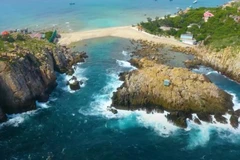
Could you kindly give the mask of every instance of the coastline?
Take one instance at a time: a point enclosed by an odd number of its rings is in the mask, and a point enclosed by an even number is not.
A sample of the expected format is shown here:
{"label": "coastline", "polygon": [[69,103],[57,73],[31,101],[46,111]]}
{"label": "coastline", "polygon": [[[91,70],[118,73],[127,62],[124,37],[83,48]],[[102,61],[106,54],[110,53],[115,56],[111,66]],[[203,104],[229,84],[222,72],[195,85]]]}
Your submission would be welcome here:
{"label": "coastline", "polygon": [[148,33],[143,31],[138,31],[136,27],[126,26],[122,26],[124,27],[115,27],[99,29],[94,30],[82,31],[75,32],[69,33],[61,33],[61,37],[59,41],[59,44],[62,45],[69,45],[69,44],[83,40],[95,38],[105,37],[109,36],[122,38],[138,40],[140,39],[143,40],[151,41],[155,43],[159,43],[166,44],[174,46],[183,47],[193,47],[193,46],[185,44],[172,37],[161,37],[154,35]]}

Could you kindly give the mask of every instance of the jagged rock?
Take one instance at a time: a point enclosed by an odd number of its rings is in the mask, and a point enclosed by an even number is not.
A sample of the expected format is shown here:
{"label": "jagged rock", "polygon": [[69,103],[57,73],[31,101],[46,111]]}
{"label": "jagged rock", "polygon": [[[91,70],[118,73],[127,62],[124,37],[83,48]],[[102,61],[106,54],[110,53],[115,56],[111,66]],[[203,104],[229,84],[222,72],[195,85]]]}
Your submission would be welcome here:
{"label": "jagged rock", "polygon": [[204,113],[198,113],[197,115],[200,120],[210,123],[212,123],[212,119],[211,115]]}
{"label": "jagged rock", "polygon": [[113,114],[117,114],[118,112],[115,108],[108,106],[107,109],[109,111],[113,113]]}
{"label": "jagged rock", "polygon": [[[134,110],[138,108],[158,108],[155,106],[162,106],[163,109],[170,111],[182,111],[196,113],[206,113],[210,114],[223,113],[227,112],[228,109],[232,109],[233,104],[232,101],[232,96],[220,89],[212,83],[210,81],[206,76],[199,74],[194,73],[186,69],[180,68],[172,68],[164,65],[160,65],[152,62],[145,59],[135,60],[136,65],[141,69],[133,71],[128,74],[124,76],[125,81],[121,87],[114,94],[112,99],[113,101],[112,105],[117,108],[123,108],[127,109]],[[171,82],[171,86],[164,86],[163,83],[165,79],[169,79]]]}
{"label": "jagged rock", "polygon": [[190,60],[186,60],[184,63],[187,68],[195,68],[200,65],[201,65],[201,61],[195,58],[196,59]]}
{"label": "jagged rock", "polygon": [[75,76],[73,76],[68,82],[69,85],[71,90],[79,90],[80,88],[80,86],[82,82],[80,84],[80,80],[79,82]]}
{"label": "jagged rock", "polygon": [[201,123],[199,119],[195,117],[194,120],[195,123],[199,125],[201,125]]}
{"label": "jagged rock", "polygon": [[[220,114],[220,115],[224,114],[229,110],[233,110],[232,96],[220,89],[215,85],[205,76],[201,74],[193,73],[187,69],[181,68],[175,68],[163,65],[157,64],[155,62],[144,59],[138,60],[133,58],[132,62],[141,69],[132,71],[127,74],[122,74],[121,79],[125,81],[122,86],[114,94],[112,98],[112,106],[121,109],[134,110],[141,109],[152,110],[162,108],[167,111],[172,112],[180,111],[185,113],[197,113],[200,119],[208,122],[212,122],[210,114]],[[170,86],[164,86],[163,82],[166,79],[170,80],[171,84]],[[181,125],[179,126],[184,126],[185,119],[177,117],[178,120],[181,120]]]}
{"label": "jagged rock", "polygon": [[238,82],[240,82],[240,67],[239,62],[240,60],[239,47],[226,47],[226,48],[219,51],[214,51],[213,49],[209,49],[205,47],[197,47],[199,48],[195,48],[194,55],[196,55],[203,65],[209,66],[234,80],[235,80]]}
{"label": "jagged rock", "polygon": [[234,114],[239,117],[240,117],[240,109],[239,109],[235,111]]}
{"label": "jagged rock", "polygon": [[11,62],[7,61],[0,61],[0,93],[4,93],[0,98],[0,103],[3,107],[2,110],[6,113],[17,113],[26,111],[36,109],[36,100],[43,102],[47,101],[50,93],[57,86],[56,80],[56,76],[55,71],[66,71],[71,68],[72,64],[82,61],[86,57],[87,57],[85,52],[79,53],[76,52],[72,53],[68,48],[59,46],[52,48],[46,48],[43,46],[41,53],[31,53],[31,50],[27,51],[21,51],[25,53],[21,57],[11,60]]}
{"label": "jagged rock", "polygon": [[168,121],[172,122],[173,123],[177,126],[184,128],[188,127],[187,126],[187,124],[186,119],[188,118],[192,119],[192,118],[191,114],[187,114],[183,112],[172,112],[168,114],[167,117]]}
{"label": "jagged rock", "polygon": [[214,116],[216,120],[217,121],[224,124],[227,124],[227,119],[221,115],[214,115]]}
{"label": "jagged rock", "polygon": [[[57,48],[55,52],[52,53],[54,60],[54,64],[55,70],[61,73],[64,73],[70,71],[73,64],[75,64],[79,62],[84,62],[84,59],[88,57],[86,54],[86,52],[80,52],[82,53],[76,52],[71,52],[69,48],[63,47],[59,47],[61,48]],[[70,53],[72,54],[69,54]]]}
{"label": "jagged rock", "polygon": [[239,124],[238,121],[238,117],[236,115],[232,115],[230,118],[230,124],[231,124],[233,128],[238,128]]}
{"label": "jagged rock", "polygon": [[7,117],[5,113],[3,111],[0,105],[0,123],[7,121]]}

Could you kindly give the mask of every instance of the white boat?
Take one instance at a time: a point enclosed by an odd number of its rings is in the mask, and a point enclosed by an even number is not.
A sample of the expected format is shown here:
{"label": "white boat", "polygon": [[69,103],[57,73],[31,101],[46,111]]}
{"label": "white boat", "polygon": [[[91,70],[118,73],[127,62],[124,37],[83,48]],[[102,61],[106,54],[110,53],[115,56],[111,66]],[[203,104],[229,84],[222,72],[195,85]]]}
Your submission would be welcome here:
{"label": "white boat", "polygon": [[196,0],[192,2],[194,3],[193,4],[197,3],[199,1]]}

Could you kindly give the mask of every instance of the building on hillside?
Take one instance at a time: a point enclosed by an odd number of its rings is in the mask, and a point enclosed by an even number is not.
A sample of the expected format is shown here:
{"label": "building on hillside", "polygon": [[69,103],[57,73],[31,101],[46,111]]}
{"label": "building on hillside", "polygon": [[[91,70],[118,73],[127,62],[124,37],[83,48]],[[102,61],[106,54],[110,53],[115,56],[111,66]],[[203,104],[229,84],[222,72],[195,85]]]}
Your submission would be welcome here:
{"label": "building on hillside", "polygon": [[45,38],[45,34],[37,33],[34,33],[30,34],[30,37],[33,38],[41,39]]}
{"label": "building on hillside", "polygon": [[180,41],[186,44],[192,45],[196,45],[196,40],[194,39],[192,34],[187,33],[185,34],[181,34],[180,39]]}
{"label": "building on hillside", "polygon": [[203,18],[205,22],[207,22],[209,18],[213,17],[214,16],[210,11],[206,11],[203,15]]}

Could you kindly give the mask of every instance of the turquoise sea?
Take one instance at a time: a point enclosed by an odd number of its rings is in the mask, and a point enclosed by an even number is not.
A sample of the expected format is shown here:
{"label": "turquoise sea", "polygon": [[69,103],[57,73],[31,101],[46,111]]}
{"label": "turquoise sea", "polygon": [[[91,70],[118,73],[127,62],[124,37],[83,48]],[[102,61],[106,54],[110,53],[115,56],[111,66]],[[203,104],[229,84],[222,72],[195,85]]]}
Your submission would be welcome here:
{"label": "turquoise sea", "polygon": [[[166,0],[1,0],[0,8],[0,31],[6,29],[12,29],[28,27],[36,30],[55,27],[60,28],[65,31],[73,31],[93,29],[107,27],[119,26],[135,24],[142,21],[146,20],[147,17],[155,18],[156,16],[161,17],[167,14],[173,14],[177,12],[177,7],[183,9],[190,6],[194,7],[205,6],[213,6],[222,5],[229,0],[198,0],[199,3],[193,4],[193,0],[172,0],[174,1]],[[75,5],[69,5],[69,3],[75,3]]]}
{"label": "turquoise sea", "polygon": [[[217,123],[209,124],[204,123],[199,126],[188,120],[188,129],[180,129],[167,122],[164,114],[147,114],[143,111],[134,112],[122,111],[115,115],[105,109],[111,104],[112,93],[123,83],[117,79],[120,72],[135,69],[126,61],[130,59],[131,47],[130,40],[110,37],[106,37],[79,42],[74,50],[85,51],[90,55],[86,62],[75,65],[75,76],[84,81],[82,88],[78,91],[72,93],[65,85],[66,80],[71,78],[65,75],[58,75],[58,86],[51,95],[49,102],[38,104],[39,108],[35,111],[14,115],[9,115],[10,120],[0,125],[0,160],[38,160],[42,159],[63,160],[187,160],[240,160],[240,129],[234,129],[230,126]],[[76,6],[69,6],[69,0],[54,0],[50,2],[46,0],[21,0],[23,1],[3,0],[3,10],[0,10],[0,28],[2,29],[14,26],[18,27],[38,24],[39,26],[43,25],[61,24],[66,27],[66,21],[73,30],[83,30],[94,28],[123,25],[128,25],[143,20],[145,14],[154,16],[174,11],[179,7],[184,7],[192,4],[191,0],[175,0],[171,2],[167,0],[150,1],[142,0],[108,0],[96,1],[90,0],[74,1]],[[218,86],[233,95],[234,109],[240,109],[240,85],[210,68],[202,67],[193,71],[205,74]],[[226,1],[211,1],[199,0],[198,6],[217,6]],[[118,14],[122,16],[113,18]]]}

